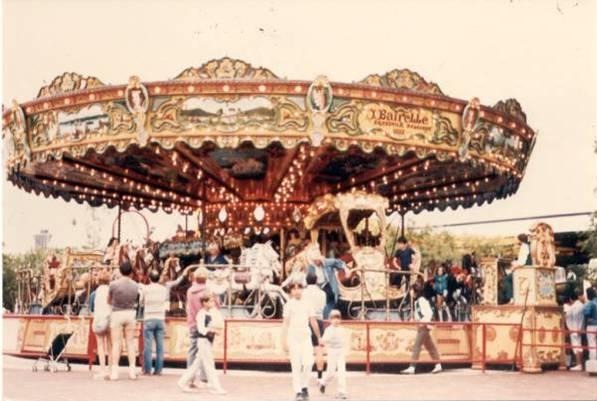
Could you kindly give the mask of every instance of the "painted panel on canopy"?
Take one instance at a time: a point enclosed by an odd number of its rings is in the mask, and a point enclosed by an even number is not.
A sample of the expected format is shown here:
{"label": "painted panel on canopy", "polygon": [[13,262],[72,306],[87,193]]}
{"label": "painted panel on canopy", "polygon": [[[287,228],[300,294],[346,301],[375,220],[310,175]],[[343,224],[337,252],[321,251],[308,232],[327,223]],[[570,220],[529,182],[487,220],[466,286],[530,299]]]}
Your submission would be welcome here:
{"label": "painted panel on canopy", "polygon": [[251,129],[265,132],[269,131],[280,132],[287,130],[305,131],[309,125],[309,119],[304,109],[304,97],[264,96],[247,96],[231,95],[229,96],[213,96],[209,97],[195,96],[189,97],[177,96],[169,98],[159,98],[154,101],[154,111],[150,121],[151,127],[154,132],[180,132],[190,130],[195,132],[216,131],[220,133],[231,133]]}

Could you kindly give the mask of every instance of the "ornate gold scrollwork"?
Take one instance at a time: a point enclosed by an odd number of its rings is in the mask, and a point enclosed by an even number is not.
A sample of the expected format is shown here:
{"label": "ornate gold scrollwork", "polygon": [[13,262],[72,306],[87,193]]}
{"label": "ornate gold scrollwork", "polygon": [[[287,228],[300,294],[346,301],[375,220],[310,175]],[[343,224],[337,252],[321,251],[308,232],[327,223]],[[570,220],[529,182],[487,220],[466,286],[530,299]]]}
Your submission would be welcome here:
{"label": "ornate gold scrollwork", "polygon": [[338,107],[337,107],[327,120],[326,125],[329,132],[342,132],[352,136],[353,135],[362,135],[358,122],[359,108],[357,104],[350,102],[348,102]]}
{"label": "ornate gold scrollwork", "polygon": [[225,57],[220,59],[212,60],[198,67],[190,67],[184,70],[173,79],[177,80],[210,79],[279,79],[276,75],[268,69],[260,67],[255,67],[241,60]]}
{"label": "ornate gold scrollwork", "polygon": [[130,133],[135,132],[137,128],[135,120],[133,116],[127,109],[123,104],[115,102],[111,102],[106,105],[106,110],[109,116],[110,126],[110,131],[114,134]]}
{"label": "ornate gold scrollwork", "polygon": [[50,84],[42,87],[39,91],[37,97],[38,98],[57,95],[69,92],[94,88],[104,86],[104,85],[100,80],[95,77],[86,77],[80,74],[72,72],[66,72],[61,75],[54,78]]}
{"label": "ornate gold scrollwork", "polygon": [[374,86],[411,90],[416,92],[429,94],[444,95],[437,84],[427,82],[422,76],[415,72],[405,69],[395,69],[383,75],[376,74],[372,74],[368,76],[360,82],[366,84]]}
{"label": "ornate gold scrollwork", "polygon": [[185,99],[184,97],[173,97],[161,104],[150,119],[150,125],[154,131],[159,132],[167,130],[170,130],[178,132],[183,131],[184,129],[179,119],[179,114],[181,106]]}

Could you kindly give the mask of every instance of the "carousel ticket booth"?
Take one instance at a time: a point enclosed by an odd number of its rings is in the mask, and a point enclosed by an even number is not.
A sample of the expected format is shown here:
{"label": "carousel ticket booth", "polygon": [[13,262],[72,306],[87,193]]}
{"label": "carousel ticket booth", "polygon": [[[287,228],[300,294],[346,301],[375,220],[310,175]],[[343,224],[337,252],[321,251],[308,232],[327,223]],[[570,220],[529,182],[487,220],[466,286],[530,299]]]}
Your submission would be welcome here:
{"label": "carousel ticket booth", "polygon": [[[555,276],[555,250],[552,228],[544,223],[540,223],[531,228],[531,247],[532,265],[513,268],[513,298],[509,304],[497,305],[498,275],[496,266],[486,266],[485,303],[473,307],[473,360],[480,360],[482,351],[488,364],[516,364],[525,373],[539,373],[546,365],[564,365],[564,347],[565,343],[563,310],[557,303]],[[472,365],[480,369],[480,363]]]}

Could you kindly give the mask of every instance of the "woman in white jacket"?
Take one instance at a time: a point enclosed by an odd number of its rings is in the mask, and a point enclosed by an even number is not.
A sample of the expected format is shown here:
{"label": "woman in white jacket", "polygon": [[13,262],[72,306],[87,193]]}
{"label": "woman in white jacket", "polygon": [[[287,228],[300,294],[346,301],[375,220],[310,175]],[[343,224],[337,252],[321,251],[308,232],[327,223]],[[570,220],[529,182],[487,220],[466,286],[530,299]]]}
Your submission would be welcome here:
{"label": "woman in white jacket", "polygon": [[110,278],[110,274],[104,271],[100,273],[98,280],[100,285],[96,289],[91,295],[90,300],[90,308],[93,314],[93,321],[92,330],[96,338],[98,359],[99,357],[100,372],[93,377],[96,379],[109,379],[110,369],[112,363],[110,355],[111,344],[110,337],[110,317],[112,309],[108,301],[108,297]]}

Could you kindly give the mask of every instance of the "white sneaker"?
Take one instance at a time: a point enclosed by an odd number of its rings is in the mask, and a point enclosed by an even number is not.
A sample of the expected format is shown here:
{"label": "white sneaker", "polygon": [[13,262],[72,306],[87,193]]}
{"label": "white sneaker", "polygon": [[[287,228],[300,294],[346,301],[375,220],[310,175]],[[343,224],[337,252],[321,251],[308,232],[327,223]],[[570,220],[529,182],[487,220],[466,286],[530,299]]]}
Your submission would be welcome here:
{"label": "white sneaker", "polygon": [[436,374],[434,373],[438,373],[442,371],[442,367],[441,364],[437,363],[431,373]]}
{"label": "white sneaker", "polygon": [[128,376],[130,380],[136,380],[137,378],[136,372],[133,370],[129,371],[129,372]]}
{"label": "white sneaker", "polygon": [[223,395],[227,394],[227,391],[222,388],[213,388],[215,389],[211,389],[210,392],[212,394],[219,395]]}
{"label": "white sneaker", "polygon": [[410,367],[406,369],[401,371],[402,374],[415,374],[415,368],[412,366],[410,366]]}
{"label": "white sneaker", "polygon": [[577,365],[569,369],[571,371],[582,371],[583,369],[582,370],[582,366],[581,364],[577,364]]}
{"label": "white sneaker", "polygon": [[96,380],[102,380],[107,379],[105,378],[110,376],[108,374],[107,376],[105,372],[102,372],[94,374],[93,379]]}
{"label": "white sneaker", "polygon": [[118,370],[116,369],[112,369],[109,379],[113,381],[117,381],[119,378]]}
{"label": "white sneaker", "polygon": [[191,387],[191,385],[186,383],[184,383],[180,380],[176,382],[178,386],[183,392],[188,393],[195,393],[199,391],[195,388]]}
{"label": "white sneaker", "polygon": [[208,387],[208,385],[207,383],[202,381],[197,381],[199,382],[193,382],[188,385],[192,388],[199,389],[203,389]]}

